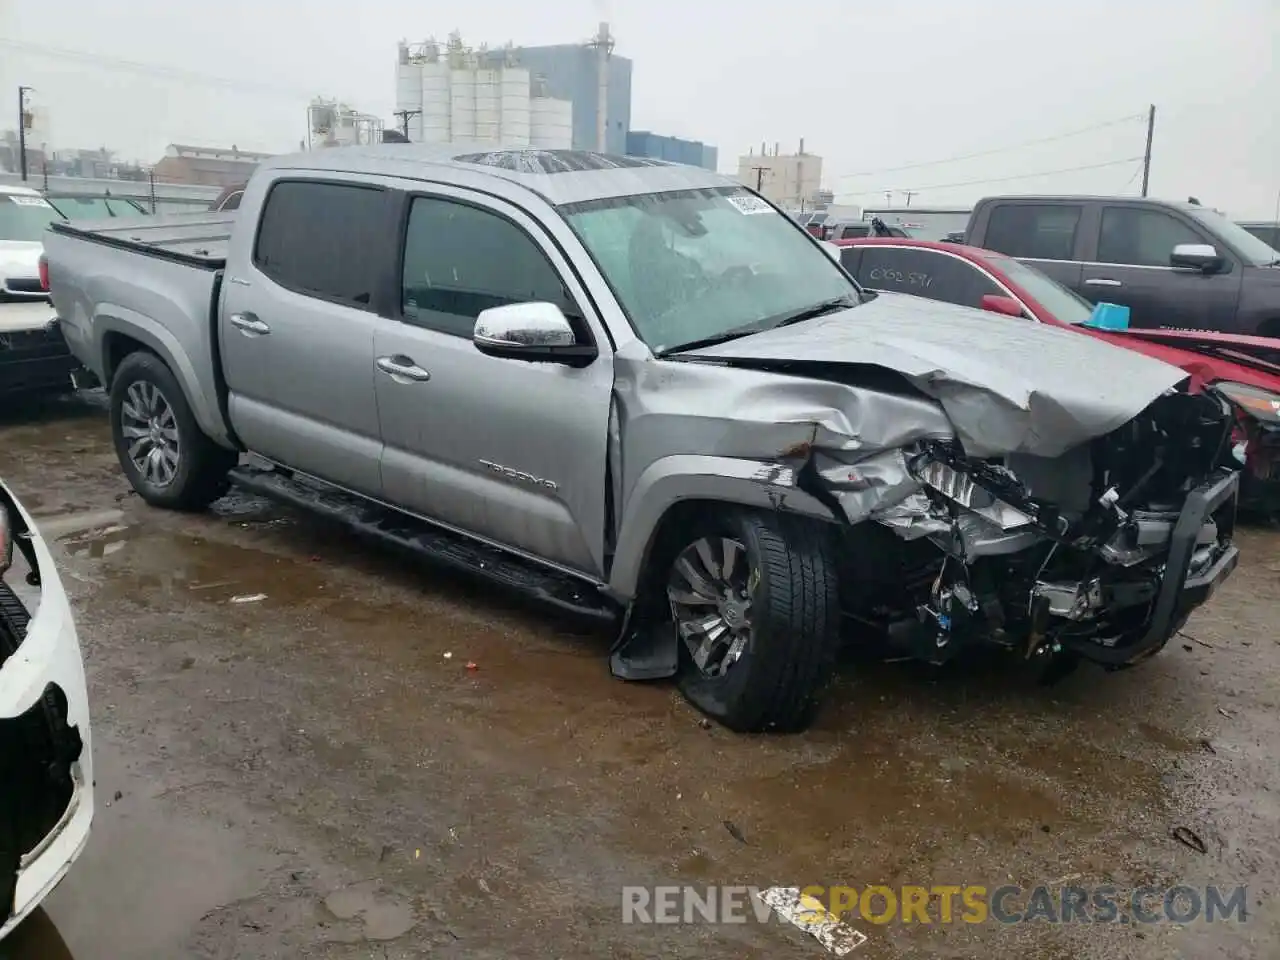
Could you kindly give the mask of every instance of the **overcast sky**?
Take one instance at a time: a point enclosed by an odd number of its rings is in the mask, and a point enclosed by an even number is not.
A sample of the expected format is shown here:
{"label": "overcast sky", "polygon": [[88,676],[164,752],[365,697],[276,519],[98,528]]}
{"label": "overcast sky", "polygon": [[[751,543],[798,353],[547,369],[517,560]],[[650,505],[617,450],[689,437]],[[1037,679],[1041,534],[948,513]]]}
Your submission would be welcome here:
{"label": "overcast sky", "polygon": [[[850,204],[884,203],[884,190],[919,190],[912,204],[955,204],[996,192],[1133,192],[1138,184],[1146,116],[1050,142],[949,163],[928,162],[1045,139],[1157,108],[1151,193],[1181,200],[1190,194],[1235,216],[1272,219],[1280,196],[1280,66],[1280,3],[1275,0],[1076,0],[1068,3],[994,0],[574,0],[540,3],[512,0],[360,0],[219,0],[210,4],[154,0],[109,4],[87,0],[0,0],[0,103],[15,103],[0,118],[16,112],[16,85],[35,86],[56,148],[108,146],[125,158],[155,161],[169,141],[279,151],[295,148],[305,133],[304,105],[312,94],[332,96],[389,119],[394,106],[395,43],[461,30],[467,43],[531,45],[585,40],[606,17],[617,39],[616,53],[634,60],[632,127],[703,140],[719,147],[721,170],[736,170],[736,156],[765,141],[793,147],[803,135],[808,150],[824,157],[824,183]],[[99,59],[51,57],[39,47],[85,52]]]}

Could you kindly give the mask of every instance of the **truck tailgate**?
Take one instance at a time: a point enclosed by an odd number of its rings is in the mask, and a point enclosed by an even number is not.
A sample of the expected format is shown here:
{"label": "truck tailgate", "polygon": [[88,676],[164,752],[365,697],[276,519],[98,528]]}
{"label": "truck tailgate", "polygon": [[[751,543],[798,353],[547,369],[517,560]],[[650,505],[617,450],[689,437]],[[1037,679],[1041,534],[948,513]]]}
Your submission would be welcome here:
{"label": "truck tailgate", "polygon": [[213,317],[227,242],[234,215],[179,214],[123,223],[108,221],[54,224],[44,237],[53,302],[66,342],[77,359],[107,386],[116,364],[139,345],[158,355],[178,379],[199,425],[211,438],[222,439],[228,435],[218,402],[219,369]]}

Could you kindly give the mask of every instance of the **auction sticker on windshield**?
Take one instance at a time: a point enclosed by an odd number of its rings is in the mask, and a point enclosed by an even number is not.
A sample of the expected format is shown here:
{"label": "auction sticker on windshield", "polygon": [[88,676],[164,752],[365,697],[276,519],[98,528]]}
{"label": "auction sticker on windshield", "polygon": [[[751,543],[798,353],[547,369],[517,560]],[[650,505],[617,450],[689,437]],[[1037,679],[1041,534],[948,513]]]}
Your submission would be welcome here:
{"label": "auction sticker on windshield", "polygon": [[773,208],[761,198],[750,195],[737,195],[725,197],[743,215],[760,214],[772,212]]}
{"label": "auction sticker on windshield", "polygon": [[17,195],[11,195],[9,199],[15,204],[23,206],[46,207],[51,206],[43,198]]}

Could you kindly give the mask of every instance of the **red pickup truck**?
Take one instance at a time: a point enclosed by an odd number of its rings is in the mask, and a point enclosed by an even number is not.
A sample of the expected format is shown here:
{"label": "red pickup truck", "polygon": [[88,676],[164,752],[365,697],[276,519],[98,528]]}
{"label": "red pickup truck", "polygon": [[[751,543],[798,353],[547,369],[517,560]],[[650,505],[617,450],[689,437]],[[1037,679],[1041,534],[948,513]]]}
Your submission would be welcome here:
{"label": "red pickup truck", "polygon": [[921,296],[1064,327],[1132,349],[1177,366],[1191,374],[1193,390],[1212,384],[1233,401],[1237,410],[1236,455],[1242,462],[1242,504],[1273,515],[1280,512],[1280,339],[1200,331],[1142,328],[1106,330],[1087,325],[1094,314],[1095,306],[1030,265],[1003,254],[961,244],[911,240],[870,238],[835,242],[842,248],[841,262],[863,287]]}

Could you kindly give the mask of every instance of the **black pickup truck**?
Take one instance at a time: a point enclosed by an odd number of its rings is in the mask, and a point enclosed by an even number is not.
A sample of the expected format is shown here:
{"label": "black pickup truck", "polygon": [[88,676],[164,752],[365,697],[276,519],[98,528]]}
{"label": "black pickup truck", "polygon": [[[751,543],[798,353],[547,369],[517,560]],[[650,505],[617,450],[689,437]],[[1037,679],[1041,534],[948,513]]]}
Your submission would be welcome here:
{"label": "black pickup truck", "polygon": [[1009,196],[984,198],[974,208],[963,241],[1027,261],[1092,302],[1110,302],[1129,306],[1133,327],[1198,329],[1280,338],[1280,253],[1233,221],[1195,202],[1175,203],[1144,198],[1084,196]]}

